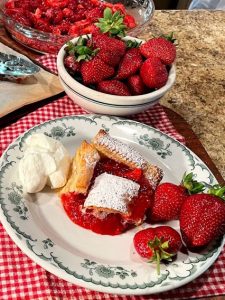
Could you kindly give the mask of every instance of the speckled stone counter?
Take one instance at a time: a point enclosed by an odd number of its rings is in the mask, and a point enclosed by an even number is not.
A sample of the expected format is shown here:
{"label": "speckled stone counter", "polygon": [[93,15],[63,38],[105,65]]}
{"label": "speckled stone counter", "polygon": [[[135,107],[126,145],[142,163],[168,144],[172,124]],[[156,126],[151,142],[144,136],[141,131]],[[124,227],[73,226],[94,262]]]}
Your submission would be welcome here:
{"label": "speckled stone counter", "polygon": [[154,35],[164,34],[173,31],[178,42],[176,66],[177,66],[177,78],[176,83],[170,92],[160,100],[162,104],[170,108],[179,114],[191,125],[193,130],[196,134],[221,173],[225,179],[225,11],[208,11],[204,10],[194,11],[185,11],[156,11],[152,21],[144,27],[138,36],[145,39]]}

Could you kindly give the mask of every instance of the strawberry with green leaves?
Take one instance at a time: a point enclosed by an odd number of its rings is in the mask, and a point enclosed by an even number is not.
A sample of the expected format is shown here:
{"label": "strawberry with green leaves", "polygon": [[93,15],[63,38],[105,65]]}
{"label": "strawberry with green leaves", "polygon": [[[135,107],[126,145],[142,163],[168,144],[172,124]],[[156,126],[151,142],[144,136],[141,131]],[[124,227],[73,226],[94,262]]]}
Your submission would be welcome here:
{"label": "strawberry with green leaves", "polygon": [[118,65],[126,50],[126,46],[124,42],[121,40],[111,37],[108,36],[104,34],[97,34],[92,37],[91,41],[92,47],[93,45],[94,49],[98,49],[98,54],[96,55],[106,63],[110,65],[114,66]]}
{"label": "strawberry with green leaves", "polygon": [[205,247],[211,242],[225,233],[225,186],[223,187],[216,185],[209,190],[207,194],[203,193],[192,195],[186,198],[182,206],[180,213],[180,228],[183,239],[188,248],[197,250]]}
{"label": "strawberry with green leaves", "polygon": [[68,55],[64,60],[64,64],[68,72],[72,75],[74,75],[76,73],[80,72],[80,62],[77,61],[74,55]]}
{"label": "strawberry with green leaves", "polygon": [[134,235],[133,241],[135,249],[140,256],[147,259],[151,262],[157,262],[157,273],[160,274],[160,262],[163,260],[171,261],[172,259],[182,247],[182,243],[180,235],[176,230],[169,226],[157,226],[159,227],[145,229],[138,232]]}
{"label": "strawberry with green leaves", "polygon": [[176,56],[176,47],[174,44],[174,40],[171,34],[169,37],[163,36],[165,37],[156,37],[149,40],[145,43],[144,43],[140,46],[140,50],[142,55],[147,58],[155,57],[159,59],[163,64],[168,65],[172,64],[175,60]]}
{"label": "strawberry with green leaves", "polygon": [[112,36],[120,37],[124,37],[125,35],[125,31],[127,30],[127,26],[125,25],[123,21],[124,19],[124,15],[118,10],[113,13],[112,9],[108,7],[104,9],[103,18],[99,18],[98,22],[96,24],[97,27],[99,27],[102,33],[107,33],[109,36],[114,37]]}
{"label": "strawberry with green leaves", "polygon": [[118,10],[113,14],[111,8],[106,8],[104,11],[104,17],[99,19],[99,23],[96,23],[96,25],[99,29],[99,32],[94,33],[91,39],[88,43],[95,49],[98,49],[98,57],[108,64],[112,66],[117,66],[120,61],[124,54],[125,54],[126,46],[125,42],[118,38],[124,36],[126,27],[123,23],[123,17]]}
{"label": "strawberry with green leaves", "polygon": [[189,195],[201,192],[205,189],[204,184],[195,180],[193,172],[188,174],[185,174],[182,180],[181,184],[177,185],[169,182],[162,183],[156,188],[154,196],[154,200],[153,205],[148,218],[150,222],[162,222],[167,221],[174,220],[179,218],[181,208],[184,202]]}

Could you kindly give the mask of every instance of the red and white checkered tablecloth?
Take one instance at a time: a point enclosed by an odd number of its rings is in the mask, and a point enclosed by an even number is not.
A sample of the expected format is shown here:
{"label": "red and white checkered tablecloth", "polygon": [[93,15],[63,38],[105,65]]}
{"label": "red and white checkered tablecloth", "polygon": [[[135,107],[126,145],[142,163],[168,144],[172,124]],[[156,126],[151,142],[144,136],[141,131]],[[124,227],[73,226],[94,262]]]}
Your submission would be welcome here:
{"label": "red and white checkered tablecloth", "polygon": [[[225,250],[221,254],[213,266],[208,269],[203,275],[187,285],[169,292],[147,296],[126,296],[112,295],[88,290],[67,282],[48,272],[28,258],[12,241],[2,226],[0,224],[0,300],[23,299],[44,299],[65,300],[69,299],[90,300],[131,300],[190,299],[195,299],[199,297],[204,297],[212,295],[225,295]],[[0,155],[15,138],[33,126],[48,120],[68,115],[81,114],[87,113],[74,103],[66,96],[57,100],[36,110],[0,132]],[[164,111],[162,106],[158,104],[144,113],[128,117],[130,118],[153,126],[170,135],[180,141],[184,143],[184,139],[174,128]],[[56,72],[55,57],[51,56],[43,56],[38,60],[47,67]]]}

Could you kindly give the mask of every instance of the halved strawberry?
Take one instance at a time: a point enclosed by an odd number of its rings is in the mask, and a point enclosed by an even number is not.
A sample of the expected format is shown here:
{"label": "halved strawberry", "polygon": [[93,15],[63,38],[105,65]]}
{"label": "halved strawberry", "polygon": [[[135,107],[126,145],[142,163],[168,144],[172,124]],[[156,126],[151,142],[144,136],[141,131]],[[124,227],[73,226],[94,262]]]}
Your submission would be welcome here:
{"label": "halved strawberry", "polygon": [[87,11],[85,15],[86,15],[86,18],[92,22],[97,22],[99,18],[103,17],[103,8],[101,7],[96,7],[92,9]]}

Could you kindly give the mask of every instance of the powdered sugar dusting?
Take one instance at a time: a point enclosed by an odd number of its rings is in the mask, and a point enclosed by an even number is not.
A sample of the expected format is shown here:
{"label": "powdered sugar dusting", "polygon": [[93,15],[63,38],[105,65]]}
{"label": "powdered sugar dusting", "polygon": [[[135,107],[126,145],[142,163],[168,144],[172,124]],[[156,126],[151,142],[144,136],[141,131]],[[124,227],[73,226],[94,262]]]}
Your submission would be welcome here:
{"label": "powdered sugar dusting", "polygon": [[110,151],[120,154],[124,159],[135,164],[137,168],[144,168],[147,163],[146,161],[140,153],[132,147],[112,137],[107,134],[107,135],[98,136],[98,143],[103,146],[107,147]]}
{"label": "powdered sugar dusting", "polygon": [[137,196],[139,191],[140,185],[126,178],[120,177],[106,173],[99,175],[95,180],[94,185],[90,191],[84,203],[84,207],[93,207],[106,209],[119,212],[120,213],[127,214],[129,213],[128,206],[129,202],[131,202],[133,197]]}
{"label": "powdered sugar dusting", "polygon": [[90,153],[90,152],[85,153],[84,158],[84,159],[86,163],[87,168],[90,168],[91,169],[95,167],[100,158],[100,157],[97,151],[96,152],[92,153],[94,152]]}
{"label": "powdered sugar dusting", "polygon": [[163,172],[159,167],[152,165],[151,166],[149,163],[148,168],[145,173],[145,177],[147,178],[151,185],[153,189],[154,191],[161,180],[163,176]]}

